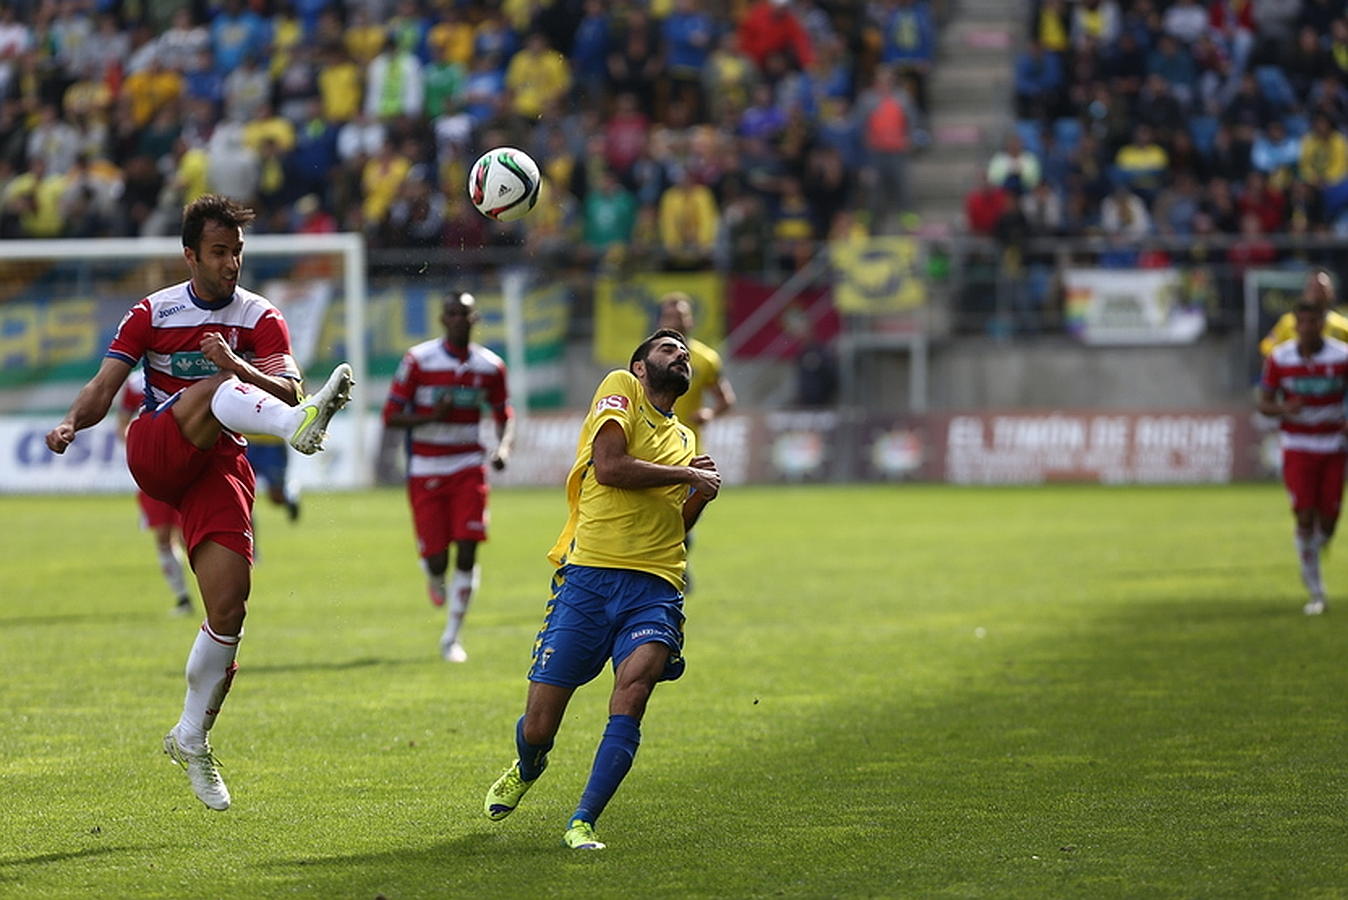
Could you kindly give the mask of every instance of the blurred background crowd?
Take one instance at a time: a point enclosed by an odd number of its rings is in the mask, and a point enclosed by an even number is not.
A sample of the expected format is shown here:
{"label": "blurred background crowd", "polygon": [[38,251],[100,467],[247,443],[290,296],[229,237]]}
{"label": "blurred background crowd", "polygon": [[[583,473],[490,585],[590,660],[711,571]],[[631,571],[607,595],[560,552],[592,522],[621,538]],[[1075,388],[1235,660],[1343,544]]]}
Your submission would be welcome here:
{"label": "blurred background crowd", "polygon": [[[799,267],[820,240],[841,234],[894,232],[905,228],[906,159],[924,144],[925,83],[934,60],[942,3],[925,0],[502,0],[193,0],[7,0],[0,9],[0,238],[175,234],[181,205],[208,190],[244,199],[257,208],[259,233],[363,232],[375,248],[474,248],[526,244],[531,253],[593,264],[620,254],[671,270]],[[1110,106],[1105,129],[1085,128],[1099,153],[1113,146],[1116,118],[1152,84],[1103,70],[1105,50],[1136,28],[1122,17],[1114,31],[1079,36],[1073,21],[1061,20],[1065,42],[1048,48],[1063,78],[1047,77],[1024,101],[1027,114],[1048,125],[1095,101],[1065,88],[1075,66],[1094,63]],[[519,146],[537,158],[546,179],[537,211],[515,227],[491,223],[469,208],[463,187],[470,164],[482,150],[501,145]],[[1045,177],[1007,176],[1002,186],[1031,194],[1040,179],[1061,190],[1098,191],[1104,177],[1076,177],[1068,160],[1083,158],[1081,146],[1035,144],[1028,151],[1044,153]],[[1241,122],[1220,139],[1231,147],[1250,136]],[[1057,147],[1063,150],[1062,172],[1050,171]],[[1206,102],[1196,78],[1190,101]]]}
{"label": "blurred background crowd", "polygon": [[[986,167],[986,183],[971,190],[965,204],[969,230],[1013,242],[1021,236],[1100,235],[1120,239],[1120,249],[1099,258],[1104,266],[1145,267],[1211,260],[1205,237],[1230,234],[1240,238],[1223,249],[1224,262],[1239,268],[1277,262],[1281,252],[1266,236],[1348,234],[1348,19],[1343,0],[1043,0],[1033,5],[1024,48],[1014,64],[1016,126]],[[1161,237],[1153,249],[1137,240]]]}

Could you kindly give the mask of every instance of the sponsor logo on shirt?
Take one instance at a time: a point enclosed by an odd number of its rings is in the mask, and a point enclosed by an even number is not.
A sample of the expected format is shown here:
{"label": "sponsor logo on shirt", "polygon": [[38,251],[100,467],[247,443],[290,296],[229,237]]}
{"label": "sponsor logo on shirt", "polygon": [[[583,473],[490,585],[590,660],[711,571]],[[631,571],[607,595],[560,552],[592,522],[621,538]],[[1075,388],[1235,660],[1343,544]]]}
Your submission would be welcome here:
{"label": "sponsor logo on shirt", "polygon": [[629,398],[623,395],[611,395],[600,399],[596,404],[595,411],[597,413],[607,410],[614,410],[625,411],[630,407]]}
{"label": "sponsor logo on shirt", "polygon": [[183,378],[200,378],[215,374],[219,371],[215,364],[209,360],[200,351],[181,351],[172,353],[170,359],[171,374],[176,377]]}
{"label": "sponsor logo on shirt", "polygon": [[157,319],[163,319],[187,308],[186,304],[179,304],[159,311],[156,316]]}

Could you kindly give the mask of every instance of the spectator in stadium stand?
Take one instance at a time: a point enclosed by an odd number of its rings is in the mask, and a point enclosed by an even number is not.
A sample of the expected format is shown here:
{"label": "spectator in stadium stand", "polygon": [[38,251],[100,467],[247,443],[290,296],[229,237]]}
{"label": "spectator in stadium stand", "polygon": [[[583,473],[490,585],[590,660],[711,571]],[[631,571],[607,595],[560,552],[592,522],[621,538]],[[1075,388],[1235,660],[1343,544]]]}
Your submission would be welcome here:
{"label": "spectator in stadium stand", "polygon": [[1284,58],[1293,43],[1298,18],[1301,12],[1303,0],[1251,0],[1255,30],[1259,40],[1259,53],[1262,58],[1274,61]]}
{"label": "spectator in stadium stand", "polygon": [[614,44],[607,58],[608,81],[610,89],[614,95],[630,94],[635,98],[640,109],[652,111],[653,118],[661,117],[664,109],[657,109],[656,87],[662,77],[664,64],[655,30],[644,11],[636,8],[627,18],[626,23],[615,31]]}
{"label": "spectator in stadium stand", "polygon": [[1239,195],[1237,206],[1242,217],[1251,213],[1258,219],[1262,233],[1275,234],[1282,230],[1286,215],[1286,198],[1283,192],[1271,184],[1267,176],[1259,170],[1252,170],[1248,176]]}
{"label": "spectator in stadium stand", "polygon": [[1338,185],[1348,178],[1348,141],[1341,132],[1337,130],[1329,116],[1323,113],[1318,113],[1313,117],[1311,131],[1302,139],[1299,171],[1300,177],[1312,185],[1323,189]]}
{"label": "spectator in stadium stand", "polygon": [[1261,225],[1259,215],[1253,211],[1241,214],[1239,240],[1231,246],[1227,253],[1227,260],[1238,277],[1242,277],[1247,269],[1264,267],[1277,262],[1277,250],[1267,238]]}
{"label": "spectator in stadium stand", "polygon": [[1254,169],[1267,176],[1274,177],[1282,184],[1289,183],[1296,174],[1300,163],[1301,138],[1290,135],[1282,119],[1273,119],[1267,128],[1258,134],[1251,149],[1251,164]]}
{"label": "spectator in stadium stand", "polygon": [[225,118],[240,123],[249,123],[270,100],[272,93],[272,82],[269,71],[260,64],[260,57],[251,53],[245,55],[238,66],[225,76],[223,85],[224,113]]}
{"label": "spectator in stadium stand", "polygon": [[1025,148],[1019,135],[1013,131],[1005,139],[1003,149],[993,156],[988,165],[987,174],[988,180],[1005,188],[1016,196],[1033,189],[1041,181],[1041,166],[1037,156]]}
{"label": "spectator in stadium stand", "polygon": [[364,108],[367,115],[386,121],[401,116],[419,116],[424,110],[424,84],[422,66],[414,52],[400,45],[396,38],[390,37],[385,41],[383,50],[367,65]]}
{"label": "spectator in stadium stand", "polygon": [[985,177],[982,184],[969,192],[965,199],[965,215],[968,227],[974,234],[990,237],[998,237],[1000,224],[1009,211],[1014,200],[1008,191],[989,177]]}
{"label": "spectator in stadium stand", "polygon": [[266,21],[245,6],[243,0],[225,0],[224,6],[211,21],[210,30],[211,45],[217,70],[223,74],[231,72],[238,68],[247,56],[257,57],[267,54],[269,42],[269,29]]}
{"label": "spectator in stadium stand", "polygon": [[857,114],[863,125],[863,141],[867,158],[869,208],[872,232],[876,234],[889,233],[895,217],[907,207],[906,163],[910,147],[915,113],[908,92],[899,85],[892,69],[882,65],[876,68],[873,85],[857,100]]}
{"label": "spectator in stadium stand", "polygon": [[1064,85],[1061,61],[1058,55],[1046,52],[1042,44],[1037,41],[1031,41],[1026,49],[1017,57],[1014,80],[1016,97],[1017,115],[1022,118],[1049,118],[1057,112],[1059,95]]}
{"label": "spectator in stadium stand", "polygon": [[1019,202],[1021,214],[1024,218],[1029,235],[1033,237],[1054,237],[1062,233],[1064,221],[1063,205],[1058,194],[1047,181],[1041,181],[1031,190],[1022,195]]}
{"label": "spectator in stadium stand", "polygon": [[1162,145],[1155,140],[1155,133],[1148,125],[1138,125],[1134,130],[1132,140],[1119,149],[1114,160],[1117,177],[1146,202],[1150,202],[1160,189],[1166,177],[1169,161],[1168,154]]}
{"label": "spectator in stadium stand", "polygon": [[[470,339],[479,315],[474,295],[454,289],[443,297],[439,321],[445,334],[413,346],[404,356],[390,386],[382,414],[385,427],[407,430],[407,486],[419,556],[426,576],[429,599],[436,608],[448,606],[446,625],[439,643],[440,654],[446,662],[463,663],[469,658],[459,639],[464,619],[479,586],[478,545],[487,539],[488,463],[495,471],[504,471],[513,445],[514,419],[507,391],[506,369],[501,357]],[[484,409],[489,410],[496,426],[497,444],[490,453],[482,446],[480,434]],[[452,547],[454,570],[447,582]]]}
{"label": "spectator in stadium stand", "polygon": [[1198,69],[1192,54],[1173,37],[1166,35],[1160,38],[1155,48],[1148,57],[1147,66],[1147,75],[1161,75],[1169,84],[1176,97],[1187,106],[1195,98],[1198,76]]}
{"label": "spectator in stadium stand", "polygon": [[1120,20],[1119,9],[1114,0],[1080,0],[1073,7],[1071,18],[1071,38],[1074,45],[1082,48],[1089,38],[1103,45],[1111,45],[1117,37],[1120,29]]}
{"label": "spectator in stadium stand", "polygon": [[666,61],[671,99],[678,99],[688,104],[699,119],[704,115],[705,104],[702,97],[701,83],[702,71],[714,47],[716,24],[713,19],[699,8],[698,0],[675,0],[673,8],[661,24],[663,56]]}
{"label": "spectator in stadium stand", "polygon": [[739,37],[734,31],[722,34],[702,74],[705,95],[708,102],[709,119],[714,122],[720,121],[726,113],[742,110],[748,105],[752,89],[760,75],[753,62],[739,49]]}
{"label": "spectator in stadium stand", "polygon": [[813,60],[813,50],[809,36],[790,7],[789,0],[756,0],[748,8],[739,26],[739,47],[760,69],[764,67],[767,57],[773,53],[786,52],[793,65],[799,68],[807,68]]}
{"label": "spectator in stadium stand", "polygon": [[574,33],[570,53],[570,59],[578,100],[582,103],[596,103],[602,99],[607,80],[607,59],[610,36],[610,24],[603,0],[584,0],[583,15]]}
{"label": "spectator in stadium stand", "polygon": [[675,180],[660,196],[658,210],[660,241],[664,251],[666,267],[672,270],[683,271],[704,269],[710,266],[719,216],[715,197],[707,186],[697,183],[688,167],[680,167]]}
{"label": "spectator in stadium stand", "polygon": [[1173,176],[1171,184],[1162,189],[1154,203],[1153,220],[1159,234],[1187,236],[1193,232],[1196,218],[1202,207],[1202,195],[1197,181],[1193,174],[1181,171]]}
{"label": "spectator in stadium stand", "polygon": [[1070,48],[1070,20],[1065,8],[1065,0],[1043,0],[1038,7],[1038,11],[1033,20],[1031,31],[1032,39],[1042,46],[1046,53],[1061,55],[1066,53]]}
{"label": "spectator in stadium stand", "polygon": [[602,257],[614,247],[619,247],[630,239],[636,219],[637,205],[634,197],[621,183],[612,171],[605,169],[597,185],[591,186],[584,199],[582,236],[585,245],[597,257]]}
{"label": "spectator in stadium stand", "polygon": [[1126,183],[1120,182],[1113,191],[1101,202],[1100,227],[1105,234],[1137,239],[1150,234],[1152,227],[1151,219],[1146,206],[1141,197],[1131,191]]}
{"label": "spectator in stadium stand", "polygon": [[889,7],[881,12],[882,41],[880,62],[892,66],[899,76],[910,80],[917,108],[925,115],[929,110],[927,80],[935,57],[936,43],[935,27],[929,6],[924,0],[890,0]]}
{"label": "spectator in stadium stand", "polygon": [[103,420],[134,366],[145,360],[147,405],[127,431],[127,465],[141,489],[176,508],[206,616],[186,662],[187,690],[180,719],[164,737],[164,752],[186,769],[194,794],[210,809],[225,810],[232,803],[207,737],[232,683],[251,583],[253,477],[237,434],[265,432],[287,440],[305,454],[320,450],[329,421],[349,398],[351,367],[341,363],[322,388],[301,402],[301,375],[293,359],[288,331],[280,313],[262,297],[237,288],[245,226],[252,213],[226,198],[207,196],[185,212],[181,238],[192,279],[156,292],[133,306],[122,320],[97,373],[79,392],[65,416],[45,437],[48,449],[63,454],[79,433]]}
{"label": "spectator in stadium stand", "polygon": [[564,56],[548,46],[546,38],[541,32],[533,32],[527,37],[524,48],[513,56],[508,64],[505,78],[507,89],[512,93],[512,111],[530,124],[537,120],[544,112],[558,109],[560,101],[569,93],[571,82],[570,68]]}

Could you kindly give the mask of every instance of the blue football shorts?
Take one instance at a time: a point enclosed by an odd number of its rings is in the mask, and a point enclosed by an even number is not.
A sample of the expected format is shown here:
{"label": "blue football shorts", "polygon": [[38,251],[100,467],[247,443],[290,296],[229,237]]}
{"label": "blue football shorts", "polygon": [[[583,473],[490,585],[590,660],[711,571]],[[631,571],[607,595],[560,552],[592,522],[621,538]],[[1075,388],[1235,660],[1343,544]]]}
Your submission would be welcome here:
{"label": "blue football shorts", "polygon": [[683,594],[661,577],[640,571],[568,565],[557,570],[552,579],[552,596],[536,641],[528,680],[574,688],[597,678],[610,658],[614,671],[638,646],[653,642],[665,644],[672,651],[660,681],[672,681],[683,675]]}
{"label": "blue football shorts", "polygon": [[263,480],[269,485],[285,487],[288,458],[286,444],[265,444],[250,442],[246,449],[247,458],[257,477]]}

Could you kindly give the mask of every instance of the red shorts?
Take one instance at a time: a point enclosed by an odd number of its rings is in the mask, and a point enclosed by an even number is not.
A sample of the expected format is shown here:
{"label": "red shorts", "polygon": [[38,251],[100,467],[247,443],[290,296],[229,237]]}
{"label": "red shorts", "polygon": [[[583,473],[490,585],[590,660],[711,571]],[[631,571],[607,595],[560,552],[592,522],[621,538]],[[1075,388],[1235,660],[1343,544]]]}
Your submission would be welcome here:
{"label": "red shorts", "polygon": [[477,466],[448,476],[408,477],[408,489],[420,557],[430,557],[445,551],[451,541],[485,541],[486,537],[488,487],[484,467]]}
{"label": "red shorts", "polygon": [[131,422],[126,441],[127,463],[133,477],[146,494],[175,508],[180,517],[182,534],[189,556],[198,544],[209,539],[243,556],[251,562],[253,553],[252,512],[255,489],[254,475],[244,455],[244,448],[223,433],[214,448],[202,450],[194,446],[183,436],[169,407],[155,412],[144,412]]}
{"label": "red shorts", "polygon": [[1316,510],[1324,520],[1336,520],[1339,514],[1344,486],[1345,464],[1348,460],[1348,453],[1318,453],[1294,450],[1283,450],[1283,479],[1290,496],[1294,510]]}
{"label": "red shorts", "polygon": [[167,503],[157,500],[141,490],[137,492],[137,500],[142,513],[142,528],[155,529],[168,525],[179,526],[179,516],[176,509]]}

